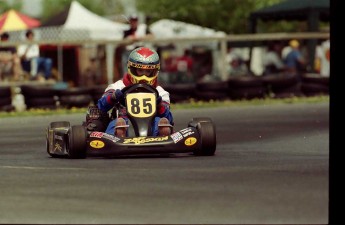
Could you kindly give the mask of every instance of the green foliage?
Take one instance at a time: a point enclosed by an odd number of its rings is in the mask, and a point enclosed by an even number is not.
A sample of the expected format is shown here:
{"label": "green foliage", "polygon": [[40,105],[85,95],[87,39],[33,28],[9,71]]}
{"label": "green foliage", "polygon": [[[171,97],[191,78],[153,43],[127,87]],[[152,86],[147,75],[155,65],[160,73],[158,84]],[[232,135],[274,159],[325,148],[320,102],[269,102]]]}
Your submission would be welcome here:
{"label": "green foliage", "polygon": [[[259,105],[282,104],[292,104],[309,103],[309,104],[325,102],[329,102],[329,95],[319,95],[321,96],[305,97],[296,97],[280,99],[264,98],[266,99],[238,100],[237,101],[231,100],[221,100],[200,101],[193,99],[189,99],[189,101],[182,103],[171,104],[171,109],[173,110],[195,108],[235,107],[239,106],[248,105]],[[87,109],[85,108],[74,108],[68,109],[64,108],[60,108],[55,110],[47,109],[32,109],[21,112],[0,112],[0,118],[13,117],[33,116],[52,115],[78,113],[86,113]]]}
{"label": "green foliage", "polygon": [[14,0],[10,2],[9,1],[1,0],[0,3],[0,13],[3,13],[11,9],[13,9],[19,11],[21,10],[23,4],[21,0]]}
{"label": "green foliage", "polygon": [[[90,0],[78,0],[79,3],[89,10],[101,16],[106,16],[104,15],[120,13],[123,11],[122,3],[121,5],[120,0],[96,0],[98,1]],[[43,0],[42,3],[43,12],[42,15],[42,21],[46,21],[47,20],[53,16],[61,12],[65,9],[68,8],[73,0]]]}
{"label": "green foliage", "polygon": [[150,16],[152,22],[165,18],[199,25],[232,34],[248,33],[248,20],[250,13],[258,9],[280,2],[282,0],[191,0],[187,1],[183,0],[150,0],[149,4],[145,1],[138,0],[137,3],[137,8],[148,16]]}

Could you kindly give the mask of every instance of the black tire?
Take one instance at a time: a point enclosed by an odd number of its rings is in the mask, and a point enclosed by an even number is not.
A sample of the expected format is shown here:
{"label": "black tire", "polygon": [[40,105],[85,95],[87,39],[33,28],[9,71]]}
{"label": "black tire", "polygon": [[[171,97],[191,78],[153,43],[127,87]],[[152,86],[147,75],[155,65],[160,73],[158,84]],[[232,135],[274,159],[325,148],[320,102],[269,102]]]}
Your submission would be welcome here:
{"label": "black tire", "polygon": [[212,122],[211,118],[207,117],[195,117],[197,118],[192,118],[191,122],[192,121],[199,122]]}
{"label": "black tire", "polygon": [[52,87],[40,86],[36,86],[24,85],[22,86],[21,87],[21,93],[23,94],[25,98],[38,97],[54,97],[56,94],[57,96],[57,91]]}
{"label": "black tire", "polygon": [[322,85],[329,86],[329,77],[321,77],[320,74],[304,74],[302,77],[302,82],[305,83],[311,83],[318,84]]}
{"label": "black tire", "polygon": [[298,83],[299,81],[298,75],[296,74],[281,74],[277,75],[270,75],[264,76],[261,78],[265,86],[273,88],[282,88],[292,86]]}
{"label": "black tire", "polygon": [[174,93],[170,93],[170,99],[171,103],[172,103],[188,102],[189,101],[191,97],[190,96],[182,95]]}
{"label": "black tire", "polygon": [[61,96],[66,96],[83,95],[88,95],[92,93],[93,92],[92,88],[84,87],[85,88],[81,87],[73,87],[75,88],[71,88],[58,91],[58,95]]}
{"label": "black tire", "polygon": [[185,84],[174,84],[166,85],[162,86],[163,88],[171,94],[176,94],[188,96],[193,96],[196,89],[196,85],[194,84],[189,83]]}
{"label": "black tire", "polygon": [[50,128],[59,128],[66,127],[70,127],[70,122],[66,121],[57,121],[55,122],[51,122],[50,124]]}
{"label": "black tire", "polygon": [[55,101],[54,97],[31,97],[29,98],[25,98],[25,103],[27,106],[27,108],[42,108],[55,109],[56,107],[56,99]]}
{"label": "black tire", "polygon": [[276,98],[283,98],[298,97],[303,96],[303,94],[301,90],[301,86],[300,83],[298,83],[287,87],[273,88],[272,87],[273,97]]}
{"label": "black tire", "polygon": [[196,91],[195,96],[196,99],[201,100],[207,101],[212,100],[223,100],[228,98],[228,93],[227,95],[226,91],[222,92],[212,91]]}
{"label": "black tire", "polygon": [[194,151],[193,153],[198,156],[211,156],[215,154],[216,148],[216,132],[214,124],[210,121],[204,121],[200,119],[201,120],[197,125],[197,129],[199,132],[201,139],[202,145],[201,143],[201,148]]}
{"label": "black tire", "polygon": [[70,108],[75,107],[80,108],[89,106],[92,101],[92,99],[91,95],[87,94],[83,95],[77,95],[61,96],[60,101],[60,105],[63,107]]}
{"label": "black tire", "polygon": [[0,106],[12,105],[11,104],[12,101],[10,97],[1,97],[0,100]]}
{"label": "black tire", "polygon": [[84,126],[80,125],[75,125],[70,128],[69,134],[68,153],[69,158],[77,159],[86,158],[86,148],[87,132]]}
{"label": "black tire", "polygon": [[97,105],[98,101],[102,96],[103,95],[105,90],[107,86],[102,86],[100,87],[94,87],[92,91],[92,98],[94,105]]}
{"label": "black tire", "polygon": [[6,105],[0,106],[0,111],[8,112],[12,112],[15,111],[15,107],[13,105],[9,104],[10,105]]}
{"label": "black tire", "polygon": [[238,77],[232,77],[228,79],[228,87],[231,91],[232,88],[251,87],[259,87],[263,86],[263,82],[261,78],[260,77],[250,76],[240,76]]}
{"label": "black tire", "polygon": [[10,99],[11,95],[11,87],[0,87],[0,98],[7,97],[9,97]]}
{"label": "black tire", "polygon": [[307,96],[312,96],[325,95],[329,95],[329,87],[324,85],[312,83],[302,83],[301,88],[302,92]]}
{"label": "black tire", "polygon": [[251,87],[247,87],[235,88],[229,89],[229,91],[228,93],[231,99],[235,100],[248,99],[260,98],[264,98],[267,91],[265,87],[261,86],[253,87],[253,86]]}
{"label": "black tire", "polygon": [[198,91],[200,91],[205,92],[203,91],[210,92],[226,92],[228,89],[228,82],[226,81],[218,81],[216,82],[198,82],[196,85],[197,92]]}

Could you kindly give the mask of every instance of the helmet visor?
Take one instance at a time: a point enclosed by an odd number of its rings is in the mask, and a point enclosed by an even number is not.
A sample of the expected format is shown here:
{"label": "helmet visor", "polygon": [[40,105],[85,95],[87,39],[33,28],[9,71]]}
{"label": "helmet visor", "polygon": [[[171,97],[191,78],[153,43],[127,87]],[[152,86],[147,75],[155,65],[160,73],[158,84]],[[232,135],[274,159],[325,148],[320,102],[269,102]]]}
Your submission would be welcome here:
{"label": "helmet visor", "polygon": [[135,76],[140,77],[144,76],[149,77],[155,77],[157,75],[158,69],[148,69],[138,68],[130,66],[130,70],[131,74],[133,74]]}

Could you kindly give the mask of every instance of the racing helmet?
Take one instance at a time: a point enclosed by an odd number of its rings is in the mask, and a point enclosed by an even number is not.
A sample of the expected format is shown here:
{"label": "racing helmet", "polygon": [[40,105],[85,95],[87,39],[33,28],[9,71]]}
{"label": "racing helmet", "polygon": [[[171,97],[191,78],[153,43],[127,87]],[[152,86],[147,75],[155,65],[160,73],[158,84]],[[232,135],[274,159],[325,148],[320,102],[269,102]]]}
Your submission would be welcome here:
{"label": "racing helmet", "polygon": [[160,68],[160,61],[158,53],[154,50],[150,48],[144,47],[140,47],[135,49],[131,52],[129,56],[127,65],[128,69],[128,74],[130,75],[130,79],[133,84],[138,83],[146,83],[150,85],[154,85],[157,80],[157,78]]}

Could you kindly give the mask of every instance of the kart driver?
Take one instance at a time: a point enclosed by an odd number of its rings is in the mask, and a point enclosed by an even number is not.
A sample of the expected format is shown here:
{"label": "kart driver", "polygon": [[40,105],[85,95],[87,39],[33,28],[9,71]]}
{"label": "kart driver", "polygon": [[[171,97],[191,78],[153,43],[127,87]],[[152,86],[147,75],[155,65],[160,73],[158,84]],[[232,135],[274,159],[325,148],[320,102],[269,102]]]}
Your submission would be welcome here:
{"label": "kart driver", "polygon": [[[102,97],[98,101],[98,108],[105,113],[114,107],[116,102],[120,102],[124,99],[124,95],[122,89],[127,86],[138,83],[145,83],[150,85],[157,89],[159,96],[157,99],[157,113],[153,123],[153,136],[164,136],[172,134],[173,121],[173,117],[170,111],[170,102],[169,93],[160,86],[158,85],[157,80],[160,68],[160,61],[159,56],[155,50],[145,47],[140,47],[135,49],[131,52],[127,61],[127,66],[128,70],[123,79],[119,80],[114,83],[109,85],[105,90],[105,92]],[[107,127],[105,132],[118,137],[124,137],[128,135],[128,119],[125,106],[121,104],[118,109],[118,118],[110,122]]]}

